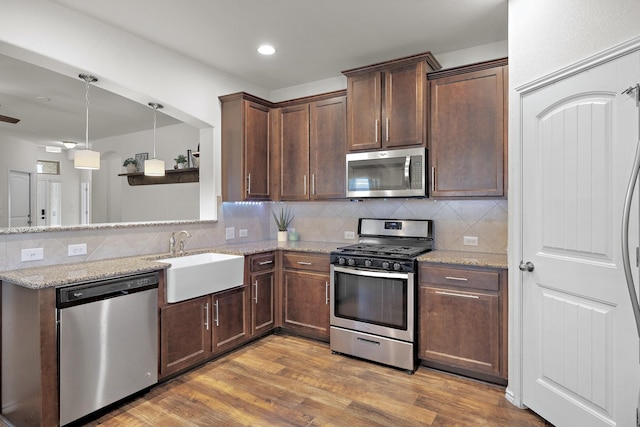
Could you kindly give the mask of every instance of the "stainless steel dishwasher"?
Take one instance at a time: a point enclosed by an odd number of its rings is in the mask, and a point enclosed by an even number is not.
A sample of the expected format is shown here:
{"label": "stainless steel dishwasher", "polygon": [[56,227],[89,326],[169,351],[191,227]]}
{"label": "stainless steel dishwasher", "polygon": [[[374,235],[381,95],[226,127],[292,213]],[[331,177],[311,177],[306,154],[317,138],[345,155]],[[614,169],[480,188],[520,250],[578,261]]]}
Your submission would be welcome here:
{"label": "stainless steel dishwasher", "polygon": [[158,272],[62,287],[57,290],[60,425],[65,425],[137,392],[148,388],[157,382],[158,350],[158,335],[157,300]]}

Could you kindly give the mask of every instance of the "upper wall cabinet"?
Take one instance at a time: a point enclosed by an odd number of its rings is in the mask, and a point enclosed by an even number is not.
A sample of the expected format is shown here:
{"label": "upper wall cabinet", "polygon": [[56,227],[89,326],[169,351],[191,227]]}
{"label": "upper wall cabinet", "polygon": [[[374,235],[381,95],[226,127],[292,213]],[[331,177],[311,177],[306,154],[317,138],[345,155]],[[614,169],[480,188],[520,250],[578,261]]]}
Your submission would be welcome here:
{"label": "upper wall cabinet", "polygon": [[270,113],[271,103],[261,99],[245,93],[238,93],[220,97],[222,118],[222,157],[221,161],[222,169],[222,197],[224,201],[269,200],[270,196],[269,186],[270,166],[269,145]]}
{"label": "upper wall cabinet", "polygon": [[506,197],[507,121],[507,58],[435,72],[428,76],[431,96],[430,113],[430,149],[429,154],[431,165],[431,197]]}
{"label": "upper wall cabinet", "polygon": [[278,118],[276,128],[277,140],[274,144],[274,148],[277,152],[278,164],[273,167],[279,171],[278,179],[280,184],[278,192],[280,200],[305,200],[343,198],[345,193],[346,100],[343,90],[329,94],[287,102],[277,112]]}
{"label": "upper wall cabinet", "polygon": [[427,129],[427,121],[426,117],[428,92],[426,76],[428,72],[440,69],[440,65],[430,52],[350,70],[343,71],[347,79],[347,96],[349,101],[347,108],[348,151],[371,150],[412,146],[422,146],[426,145]]}

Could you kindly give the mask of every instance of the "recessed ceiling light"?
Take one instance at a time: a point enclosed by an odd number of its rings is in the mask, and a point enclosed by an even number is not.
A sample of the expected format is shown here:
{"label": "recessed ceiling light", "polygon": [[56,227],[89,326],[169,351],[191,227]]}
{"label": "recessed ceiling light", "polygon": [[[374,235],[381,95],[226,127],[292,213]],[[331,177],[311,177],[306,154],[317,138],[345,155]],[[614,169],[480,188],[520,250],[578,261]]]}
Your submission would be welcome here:
{"label": "recessed ceiling light", "polygon": [[270,55],[274,54],[276,50],[275,49],[273,46],[269,45],[263,45],[258,48],[258,52],[264,55]]}

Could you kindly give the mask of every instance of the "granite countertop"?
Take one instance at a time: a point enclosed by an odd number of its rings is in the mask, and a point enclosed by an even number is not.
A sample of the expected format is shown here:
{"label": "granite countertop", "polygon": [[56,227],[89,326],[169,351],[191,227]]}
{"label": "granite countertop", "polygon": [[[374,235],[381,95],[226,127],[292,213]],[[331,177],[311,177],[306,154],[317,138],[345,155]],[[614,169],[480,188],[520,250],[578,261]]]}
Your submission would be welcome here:
{"label": "granite countertop", "polygon": [[[71,284],[101,280],[136,274],[162,270],[168,267],[167,263],[158,262],[158,260],[170,257],[169,253],[161,253],[134,257],[128,257],[68,264],[62,264],[5,271],[0,272],[0,280],[8,282],[32,289],[40,289],[64,286]],[[329,253],[340,246],[344,246],[344,243],[337,243],[298,241],[280,242],[274,240],[242,244],[233,244],[187,251],[186,255],[201,253],[212,252],[240,255],[248,255],[282,249],[305,252]]]}
{"label": "granite countertop", "polygon": [[[161,253],[134,257],[129,257],[68,264],[62,264],[6,271],[0,272],[0,280],[13,283],[27,288],[36,289],[65,286],[70,284],[95,281],[136,274],[163,270],[168,267],[167,263],[158,262],[158,260],[171,257],[168,253]],[[276,250],[288,250],[304,252],[324,253],[328,254],[346,243],[297,241],[280,242],[273,240],[242,244],[232,244],[187,251],[186,255],[210,252],[223,253],[237,255],[249,255]],[[417,261],[485,267],[507,268],[507,255],[468,252],[446,251],[436,250],[420,256]]]}
{"label": "granite countertop", "polygon": [[487,267],[503,269],[508,269],[508,260],[506,254],[498,254],[475,252],[453,251],[447,251],[435,250],[422,255],[417,259],[420,261],[435,263],[460,265],[482,267]]}

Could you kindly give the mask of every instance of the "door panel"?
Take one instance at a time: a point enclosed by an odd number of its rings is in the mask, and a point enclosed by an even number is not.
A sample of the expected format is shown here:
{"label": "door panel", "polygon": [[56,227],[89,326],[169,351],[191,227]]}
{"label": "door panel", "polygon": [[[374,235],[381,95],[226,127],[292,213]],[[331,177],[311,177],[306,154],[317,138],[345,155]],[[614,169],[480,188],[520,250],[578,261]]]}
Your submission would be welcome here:
{"label": "door panel", "polygon": [[[629,177],[637,139],[638,113],[634,98],[620,93],[630,85],[635,85],[640,77],[640,56],[635,54],[602,65],[525,95],[522,99],[523,129],[522,248],[524,261],[531,261],[535,266],[534,271],[523,273],[523,336],[522,341],[523,403],[557,426],[582,425],[597,426],[634,425],[640,375],[638,344],[631,307],[627,294],[621,255],[620,231],[625,188]],[[632,240],[634,248],[638,243],[637,234]],[[638,230],[636,214],[634,230]]]}

